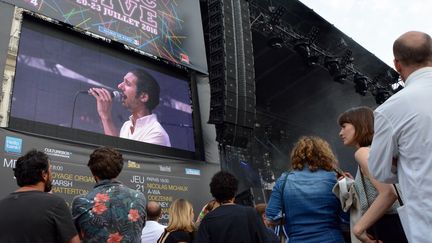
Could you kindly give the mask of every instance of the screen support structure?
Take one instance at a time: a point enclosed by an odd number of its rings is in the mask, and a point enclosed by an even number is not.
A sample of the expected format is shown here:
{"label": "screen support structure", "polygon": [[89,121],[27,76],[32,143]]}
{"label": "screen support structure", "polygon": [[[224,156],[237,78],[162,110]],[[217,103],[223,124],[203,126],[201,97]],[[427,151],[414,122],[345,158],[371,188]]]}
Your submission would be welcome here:
{"label": "screen support structure", "polygon": [[18,49],[19,39],[19,35],[21,30],[21,26],[23,14],[23,9],[15,7],[14,15],[12,21],[9,44],[7,52],[6,63],[3,75],[0,98],[0,127],[7,127],[9,121],[11,101],[14,77],[16,65]]}

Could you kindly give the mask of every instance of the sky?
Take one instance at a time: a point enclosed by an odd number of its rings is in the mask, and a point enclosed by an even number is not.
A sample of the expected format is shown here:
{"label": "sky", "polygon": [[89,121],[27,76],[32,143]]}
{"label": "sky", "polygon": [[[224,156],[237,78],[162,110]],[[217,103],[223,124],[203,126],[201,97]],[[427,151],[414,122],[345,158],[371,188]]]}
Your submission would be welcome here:
{"label": "sky", "polygon": [[394,40],[407,31],[414,30],[425,32],[432,36],[432,22],[429,17],[432,10],[432,0],[299,0],[304,4],[310,8],[348,36],[361,45],[391,67],[393,67],[393,60],[392,47]]}

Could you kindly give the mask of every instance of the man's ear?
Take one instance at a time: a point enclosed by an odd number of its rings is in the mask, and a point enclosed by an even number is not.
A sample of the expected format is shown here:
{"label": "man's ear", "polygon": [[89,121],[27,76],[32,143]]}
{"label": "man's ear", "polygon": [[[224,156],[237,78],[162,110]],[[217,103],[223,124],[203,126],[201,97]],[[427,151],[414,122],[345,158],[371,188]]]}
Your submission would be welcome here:
{"label": "man's ear", "polygon": [[401,73],[401,64],[399,60],[395,59],[394,60],[394,64],[395,68],[398,73]]}
{"label": "man's ear", "polygon": [[42,178],[44,181],[45,183],[49,178],[49,172],[45,171],[42,171]]}
{"label": "man's ear", "polygon": [[149,98],[149,97],[148,93],[144,92],[142,92],[139,98],[141,102],[146,103],[148,102]]}

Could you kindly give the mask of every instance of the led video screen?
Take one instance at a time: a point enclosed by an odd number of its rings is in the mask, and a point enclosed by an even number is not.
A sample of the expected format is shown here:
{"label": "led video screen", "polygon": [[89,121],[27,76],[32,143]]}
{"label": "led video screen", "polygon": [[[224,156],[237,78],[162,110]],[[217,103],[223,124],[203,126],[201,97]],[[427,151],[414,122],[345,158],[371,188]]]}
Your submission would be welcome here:
{"label": "led video screen", "polygon": [[193,0],[1,0],[55,19],[79,28],[120,42],[165,60],[188,67],[207,74],[207,66],[199,0]]}
{"label": "led video screen", "polygon": [[[66,32],[61,29],[32,21],[28,21],[25,17],[21,30],[13,89],[10,116],[16,118],[64,127],[120,137],[142,142],[194,152],[195,147],[190,85],[187,74],[169,67],[150,62],[143,57],[93,42],[90,37]],[[105,93],[115,97],[97,102],[97,96],[102,98]],[[93,97],[88,90],[97,90]],[[133,125],[129,124],[130,120],[134,120]],[[101,112],[102,106],[107,107]]]}

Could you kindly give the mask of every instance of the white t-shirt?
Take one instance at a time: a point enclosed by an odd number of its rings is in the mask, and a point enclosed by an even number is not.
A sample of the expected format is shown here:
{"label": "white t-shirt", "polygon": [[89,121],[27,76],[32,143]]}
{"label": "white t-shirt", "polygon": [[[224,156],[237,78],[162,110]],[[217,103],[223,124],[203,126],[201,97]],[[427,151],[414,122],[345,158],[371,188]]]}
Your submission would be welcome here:
{"label": "white t-shirt", "polygon": [[166,226],[162,225],[155,221],[147,220],[145,226],[142,231],[141,240],[142,243],[156,243],[159,238],[162,234],[163,233]]}
{"label": "white t-shirt", "polygon": [[123,125],[120,131],[120,137],[134,140],[164,146],[171,147],[169,136],[159,122],[158,122],[156,114],[152,114],[147,116],[142,117],[136,120],[135,128],[133,133],[131,133],[132,121],[131,122],[132,116],[129,117],[129,121],[126,121]]}

